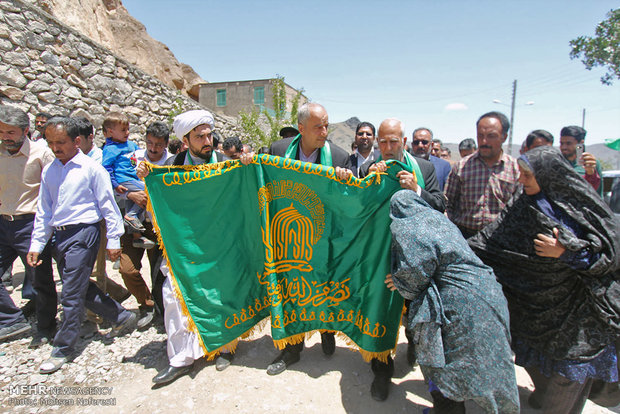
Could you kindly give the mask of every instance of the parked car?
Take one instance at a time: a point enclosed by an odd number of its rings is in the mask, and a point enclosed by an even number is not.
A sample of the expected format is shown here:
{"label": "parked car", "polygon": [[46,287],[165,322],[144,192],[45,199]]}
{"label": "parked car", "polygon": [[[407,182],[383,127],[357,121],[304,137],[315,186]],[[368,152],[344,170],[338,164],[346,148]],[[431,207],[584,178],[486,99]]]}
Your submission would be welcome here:
{"label": "parked car", "polygon": [[603,194],[605,202],[609,205],[611,209],[616,215],[620,216],[620,170],[611,170],[607,171],[603,171],[602,176]]}

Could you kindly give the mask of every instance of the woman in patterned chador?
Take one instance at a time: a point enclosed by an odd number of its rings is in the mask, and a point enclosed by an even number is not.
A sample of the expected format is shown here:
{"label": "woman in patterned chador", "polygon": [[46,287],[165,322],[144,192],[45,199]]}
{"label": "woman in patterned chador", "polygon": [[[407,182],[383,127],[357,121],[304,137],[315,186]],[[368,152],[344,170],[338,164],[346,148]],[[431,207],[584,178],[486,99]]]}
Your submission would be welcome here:
{"label": "woman in patterned chador", "polygon": [[391,199],[392,265],[392,276],[387,278],[388,288],[396,287],[403,297],[412,301],[408,315],[408,328],[412,332],[415,345],[416,358],[429,385],[435,413],[465,413],[464,401],[473,400],[488,413],[519,413],[519,400],[514,368],[511,358],[508,313],[506,301],[491,269],[482,263],[469,247],[457,227],[439,212],[434,210],[413,191],[403,190],[396,193]]}

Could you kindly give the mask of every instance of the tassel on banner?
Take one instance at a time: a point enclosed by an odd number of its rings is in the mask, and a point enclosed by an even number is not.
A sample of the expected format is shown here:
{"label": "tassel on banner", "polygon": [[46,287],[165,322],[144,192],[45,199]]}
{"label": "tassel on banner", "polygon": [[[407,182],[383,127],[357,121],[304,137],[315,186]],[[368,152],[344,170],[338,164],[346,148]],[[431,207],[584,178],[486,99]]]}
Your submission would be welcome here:
{"label": "tassel on banner", "polygon": [[[373,359],[377,359],[386,364],[388,356],[395,355],[396,348],[398,341],[399,334],[397,334],[394,348],[380,352],[373,352],[364,350],[360,347],[344,333],[340,331],[318,329],[298,334],[279,340],[274,339],[274,345],[280,350],[284,349],[287,345],[294,345],[308,339],[317,332],[322,333],[331,332],[335,333],[337,337],[345,342],[349,350],[359,352],[365,362],[369,362]],[[400,333],[400,324],[399,329],[398,333]]]}

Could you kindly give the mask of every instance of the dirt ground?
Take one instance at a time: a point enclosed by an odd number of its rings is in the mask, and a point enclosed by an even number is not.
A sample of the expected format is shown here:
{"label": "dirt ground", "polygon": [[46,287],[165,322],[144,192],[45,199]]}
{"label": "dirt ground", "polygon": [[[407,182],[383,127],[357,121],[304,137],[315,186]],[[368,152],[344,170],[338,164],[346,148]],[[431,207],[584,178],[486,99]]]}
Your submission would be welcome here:
{"label": "dirt ground", "polygon": [[[278,353],[272,342],[268,325],[251,340],[240,342],[232,366],[221,372],[216,371],[213,361],[200,360],[195,362],[192,372],[163,387],[154,387],[151,381],[158,371],[167,365],[164,340],[143,343],[138,335],[132,336],[137,345],[120,361],[114,361],[120,372],[106,384],[110,389],[111,406],[74,406],[50,410],[34,408],[22,412],[38,412],[57,411],[65,413],[83,412],[94,413],[174,413],[181,412],[244,413],[362,413],[395,412],[421,413],[424,408],[432,406],[419,366],[410,371],[406,363],[406,339],[402,328],[395,359],[395,371],[389,398],[383,402],[373,401],[369,391],[373,377],[369,364],[365,363],[359,354],[348,349],[342,340],[337,339],[337,348],[334,356],[328,357],[322,353],[319,334],[308,340],[300,361],[281,374],[273,377],[266,374],[266,368]],[[528,374],[518,366],[516,370],[522,413],[539,413],[527,405],[527,399],[533,388]],[[620,413],[618,408],[611,411],[588,402],[584,414]],[[115,280],[122,283],[120,276],[108,261],[107,272]],[[470,401],[467,405],[467,413],[477,413],[482,411]],[[135,300],[131,298],[123,303],[129,309],[138,309]],[[19,259],[15,264],[14,273],[19,276],[23,269]],[[5,405],[0,411],[13,412],[15,407]],[[148,275],[148,262],[143,260],[143,274]],[[19,305],[20,295],[16,291],[12,296]],[[23,352],[28,352],[27,340],[23,339]],[[87,380],[80,387],[96,386]],[[157,329],[164,329],[159,320]],[[158,358],[149,357],[155,352]]]}

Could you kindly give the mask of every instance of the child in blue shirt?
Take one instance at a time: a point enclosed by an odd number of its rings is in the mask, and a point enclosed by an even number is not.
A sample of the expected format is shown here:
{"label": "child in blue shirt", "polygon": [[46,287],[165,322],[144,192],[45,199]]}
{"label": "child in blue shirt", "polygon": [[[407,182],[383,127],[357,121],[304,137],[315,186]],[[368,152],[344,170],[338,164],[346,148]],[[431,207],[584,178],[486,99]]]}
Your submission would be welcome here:
{"label": "child in blue shirt", "polygon": [[[139,148],[135,142],[128,141],[129,131],[129,120],[126,115],[118,112],[109,112],[105,117],[103,124],[103,131],[106,141],[103,151],[102,165],[110,175],[113,188],[118,194],[125,194],[145,190],[144,183],[137,177],[132,158],[135,151]],[[140,235],[145,229],[141,222],[141,217],[143,217],[144,209],[127,198],[125,211],[124,222],[135,234],[134,239],[134,244],[140,239]]]}

